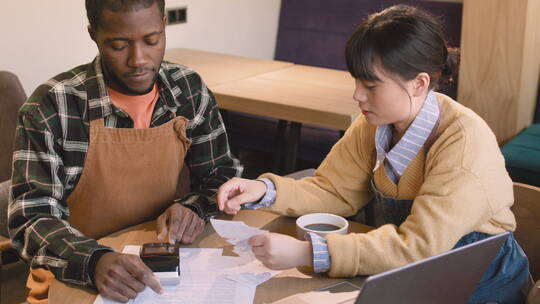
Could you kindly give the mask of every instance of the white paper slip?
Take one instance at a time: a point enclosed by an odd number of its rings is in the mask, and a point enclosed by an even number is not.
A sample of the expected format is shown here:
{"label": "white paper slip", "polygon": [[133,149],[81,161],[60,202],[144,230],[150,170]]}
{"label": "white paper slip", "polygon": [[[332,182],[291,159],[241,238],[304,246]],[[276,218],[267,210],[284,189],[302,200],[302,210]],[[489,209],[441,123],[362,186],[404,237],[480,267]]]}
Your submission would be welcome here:
{"label": "white paper slip", "polygon": [[223,250],[223,248],[185,248],[181,247],[179,250],[181,258],[191,254],[200,254],[202,253],[206,255],[213,256],[222,256]]}
{"label": "white paper slip", "polygon": [[226,277],[228,279],[244,285],[257,286],[267,281],[280,272],[278,271],[274,271],[276,272],[266,272],[257,274],[248,272],[246,273],[235,273],[227,274]]}
{"label": "white paper slip", "polygon": [[[236,257],[230,256],[222,256],[223,249],[207,248],[180,248],[180,284],[173,286],[167,286],[161,282],[165,293],[159,296],[148,287],[129,303],[143,304],[150,303],[228,303],[252,303],[255,294],[256,286],[275,276],[280,271],[273,271],[267,268],[259,261],[248,255]],[[138,254],[141,246],[125,246],[123,253]],[[94,304],[106,304],[117,303],[98,296]],[[155,273],[159,278],[162,273]]]}
{"label": "white paper slip", "polygon": [[[236,257],[232,256],[223,256],[223,248],[180,248],[180,284],[172,286],[167,286],[164,280],[171,278],[168,273],[154,273],[160,280],[164,291],[163,295],[158,295],[151,289],[147,287],[143,292],[139,293],[135,299],[128,302],[137,304],[156,303],[221,303],[226,304],[231,303],[253,303],[256,287],[281,272],[274,271],[267,268],[250,253]],[[141,246],[125,246],[123,252],[137,255],[140,251]],[[94,304],[111,304],[116,302],[105,299],[98,295]],[[266,233],[265,231],[255,232],[251,229],[250,233]],[[248,228],[253,228],[243,225]]]}
{"label": "white paper slip", "polygon": [[211,223],[215,231],[222,237],[228,239],[233,239],[239,241],[245,240],[250,238],[253,236],[268,233],[268,231],[249,226],[243,222],[239,221],[230,221],[224,220],[210,219]]}
{"label": "white paper slip", "polygon": [[138,245],[126,245],[123,250],[122,253],[128,254],[139,255],[140,255],[140,253],[142,246]]}
{"label": "white paper slip", "polygon": [[[161,295],[156,294],[148,287],[135,298],[127,303],[141,304],[170,303],[209,304],[252,304],[255,292],[255,287],[244,284],[240,284],[234,281],[219,277],[217,278],[208,278],[201,280],[190,282],[183,282],[181,288],[169,287],[164,286],[164,293]],[[121,302],[112,301],[99,296],[93,304],[115,304]]]}
{"label": "white paper slip", "polygon": [[164,295],[157,295],[148,288],[137,296],[137,298],[131,303],[142,304],[167,303],[214,304],[252,304],[255,292],[255,287],[250,285],[242,284],[229,280],[222,276],[214,277],[206,277],[198,279],[194,281],[183,281],[179,287],[175,288],[165,288]]}

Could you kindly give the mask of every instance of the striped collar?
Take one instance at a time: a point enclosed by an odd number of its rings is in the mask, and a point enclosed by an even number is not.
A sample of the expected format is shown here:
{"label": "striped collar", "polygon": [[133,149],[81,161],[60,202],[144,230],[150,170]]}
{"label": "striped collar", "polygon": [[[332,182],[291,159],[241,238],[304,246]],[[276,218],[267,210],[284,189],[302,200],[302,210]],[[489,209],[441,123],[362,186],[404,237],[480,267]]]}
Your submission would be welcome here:
{"label": "striped collar", "polygon": [[375,143],[377,158],[373,171],[377,170],[383,161],[385,161],[386,174],[395,182],[398,182],[403,173],[422,147],[430,135],[439,118],[440,111],[434,91],[430,91],[422,107],[405,133],[395,146],[390,149],[393,131],[393,126],[390,124],[378,126],[376,130],[375,139]]}

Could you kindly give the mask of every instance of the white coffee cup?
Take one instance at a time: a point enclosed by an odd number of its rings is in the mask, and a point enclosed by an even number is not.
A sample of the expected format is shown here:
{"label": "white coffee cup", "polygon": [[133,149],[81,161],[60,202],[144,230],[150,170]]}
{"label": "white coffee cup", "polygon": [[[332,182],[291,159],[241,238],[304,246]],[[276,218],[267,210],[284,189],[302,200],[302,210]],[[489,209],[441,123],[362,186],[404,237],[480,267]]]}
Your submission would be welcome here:
{"label": "white coffee cup", "polygon": [[300,240],[305,240],[305,234],[309,232],[315,233],[323,237],[326,235],[333,233],[342,234],[347,234],[349,226],[348,221],[344,218],[340,216],[328,213],[313,213],[311,214],[303,215],[296,220],[296,227],[297,235]]}

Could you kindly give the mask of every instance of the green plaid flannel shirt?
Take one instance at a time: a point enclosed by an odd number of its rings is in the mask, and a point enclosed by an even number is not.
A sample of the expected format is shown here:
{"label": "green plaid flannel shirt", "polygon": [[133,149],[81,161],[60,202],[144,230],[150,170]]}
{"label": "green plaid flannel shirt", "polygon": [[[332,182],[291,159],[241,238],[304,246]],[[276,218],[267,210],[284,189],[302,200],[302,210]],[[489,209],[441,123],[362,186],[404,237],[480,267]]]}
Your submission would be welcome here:
{"label": "green plaid flannel shirt", "polygon": [[[13,244],[23,259],[30,261],[31,267],[42,267],[52,271],[57,279],[81,285],[93,286],[89,273],[88,264],[93,253],[99,250],[112,250],[87,237],[68,224],[69,212],[66,200],[75,187],[82,172],[88,147],[90,117],[103,117],[107,128],[133,128],[133,122],[126,112],[113,105],[108,96],[101,68],[101,61],[99,56],[91,63],[80,66],[57,76],[37,88],[20,109],[16,134],[16,148],[13,158],[13,172],[11,193],[8,215],[9,230]],[[157,81],[161,96],[155,106],[151,121],[151,127],[162,125],[171,119],[173,113],[188,118],[187,137],[193,140],[185,158],[191,175],[191,193],[177,201],[195,211],[205,219],[218,213],[213,197],[218,187],[231,177],[242,175],[242,167],[230,152],[225,128],[213,95],[194,71],[184,66],[167,62],[162,62]],[[159,150],[156,155],[147,157],[159,157]]]}

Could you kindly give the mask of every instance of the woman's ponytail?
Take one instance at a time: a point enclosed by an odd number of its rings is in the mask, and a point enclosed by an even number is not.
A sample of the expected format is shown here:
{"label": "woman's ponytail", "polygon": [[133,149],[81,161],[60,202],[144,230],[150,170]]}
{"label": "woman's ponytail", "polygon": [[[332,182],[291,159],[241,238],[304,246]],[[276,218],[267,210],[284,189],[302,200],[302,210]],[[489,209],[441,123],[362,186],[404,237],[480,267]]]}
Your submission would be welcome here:
{"label": "woman's ponytail", "polygon": [[442,84],[453,84],[457,82],[457,78],[459,70],[460,56],[460,48],[448,48],[448,52],[444,66],[442,69],[441,74],[439,81]]}

